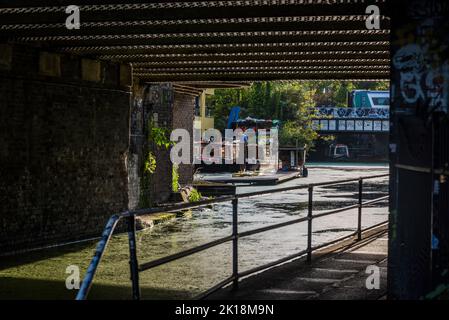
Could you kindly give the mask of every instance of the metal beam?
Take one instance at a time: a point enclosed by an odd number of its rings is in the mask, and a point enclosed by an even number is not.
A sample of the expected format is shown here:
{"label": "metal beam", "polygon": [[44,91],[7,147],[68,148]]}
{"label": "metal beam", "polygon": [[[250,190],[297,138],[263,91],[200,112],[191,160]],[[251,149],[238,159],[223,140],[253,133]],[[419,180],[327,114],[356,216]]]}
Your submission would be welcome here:
{"label": "metal beam", "polygon": [[381,72],[377,71],[366,71],[362,72],[357,70],[355,71],[336,72],[320,71],[304,71],[300,72],[294,71],[272,72],[268,71],[262,72],[246,72],[240,73],[224,72],[210,73],[206,74],[190,73],[159,74],[137,73],[133,74],[141,80],[154,81],[171,81],[169,82],[202,81],[210,80],[219,81],[246,81],[279,80],[343,80],[347,81],[352,80],[360,81],[377,80],[389,80],[390,71]]}
{"label": "metal beam", "polygon": [[126,54],[104,55],[99,55],[98,59],[126,62],[162,62],[195,61],[200,59],[203,61],[227,61],[270,60],[277,60],[281,61],[290,60],[305,60],[350,59],[390,59],[390,54],[388,50],[379,50],[365,51],[355,50],[333,51],[312,51],[308,52],[292,51],[284,51],[272,52],[261,51],[257,52],[220,53],[215,53],[209,54],[205,53],[177,54],[170,53],[166,54]]}
{"label": "metal beam", "polygon": [[[83,6],[110,6],[115,7],[118,5],[127,6],[131,9],[143,5],[148,8],[179,8],[200,7],[219,8],[226,7],[257,6],[294,5],[309,4],[322,5],[324,4],[331,5],[339,3],[353,4],[362,2],[359,0],[334,0],[330,1],[322,0],[256,0],[246,1],[224,0],[217,1],[213,0],[208,1],[188,0],[155,1],[149,2],[145,0],[77,0],[76,3]],[[49,7],[56,8],[73,4],[73,0],[41,0],[37,2],[34,0],[11,0],[7,2],[0,3],[0,8],[9,8],[32,7],[36,8]],[[385,5],[388,0],[365,0],[366,5],[370,4]]]}
{"label": "metal beam", "polygon": [[363,51],[380,50],[389,50],[389,42],[385,41],[374,41],[372,42],[311,42],[265,43],[220,44],[208,45],[152,45],[122,46],[94,46],[72,47],[63,47],[58,49],[62,52],[89,54],[112,54],[129,53],[134,54],[157,53],[226,53],[257,52],[261,51],[276,52],[280,50],[299,51],[303,52],[312,51],[334,51],[357,50]]}
{"label": "metal beam", "polygon": [[[71,0],[15,0],[0,4],[0,40],[15,43],[33,44],[45,50],[82,55],[88,57],[134,64],[134,76],[142,77],[146,81],[162,81],[191,82],[214,81],[218,82],[291,79],[388,79],[389,69],[389,39],[390,13],[386,0],[284,0],[198,1],[194,0],[149,2],[141,0],[128,1],[110,0],[76,0],[81,10],[81,29],[69,31],[65,26],[65,6],[73,4]],[[365,23],[367,17],[365,10],[369,4],[379,5],[381,12],[381,30],[367,30]],[[188,90],[179,86],[179,90]]]}
{"label": "metal beam", "polygon": [[390,65],[390,59],[315,59],[317,60],[309,59],[296,59],[274,60],[259,60],[215,60],[211,61],[201,60],[170,61],[156,62],[137,62],[133,63],[133,68],[174,68],[197,67],[204,67],[237,66],[241,67],[260,66],[321,66],[325,65],[340,66],[373,66],[377,65],[388,66]]}
{"label": "metal beam", "polygon": [[[99,1],[91,1],[87,4],[82,4],[76,0],[82,14],[83,21],[94,22],[125,21],[165,19],[201,19],[205,17],[212,19],[217,19],[230,17],[237,18],[244,18],[262,16],[269,12],[272,17],[340,15],[365,15],[365,11],[368,4],[364,1],[283,1],[226,1],[205,1],[145,3],[136,3],[136,1],[129,1],[125,4],[121,3],[102,5],[98,5]],[[0,19],[5,24],[50,23],[63,23],[67,17],[65,7],[75,3],[58,1],[52,5],[47,1],[30,1],[18,6],[16,0],[13,4],[17,8],[0,8]],[[378,6],[383,14],[389,14],[388,6],[385,1],[369,1]]]}
{"label": "metal beam", "polygon": [[[19,37],[77,36],[98,35],[124,35],[185,33],[187,29],[189,33],[214,32],[229,32],[294,31],[303,30],[301,31],[352,30],[366,31],[366,15],[357,16],[331,16],[299,17],[295,16],[285,17],[273,17],[269,16],[245,18],[207,19],[207,18],[192,20],[143,20],[98,22],[82,22],[79,30],[68,30],[65,25],[65,20],[54,24],[0,24],[0,36],[15,39]],[[389,30],[390,20],[385,17],[381,17],[381,30]]]}
{"label": "metal beam", "polygon": [[153,45],[181,45],[186,44],[190,45],[201,44],[230,44],[245,43],[310,42],[314,41],[327,42],[331,41],[336,42],[357,42],[380,41],[389,41],[389,30],[325,30],[321,31],[270,31],[252,32],[248,31],[236,32],[211,32],[189,33],[179,33],[116,35],[88,35],[84,36],[80,35],[54,36],[20,37],[15,39],[20,42],[36,42],[45,43],[46,47],[85,46],[144,45],[150,43]]}
{"label": "metal beam", "polygon": [[243,67],[239,66],[209,67],[198,67],[176,68],[133,68],[134,73],[162,74],[167,73],[167,74],[174,73],[178,74],[181,73],[202,73],[206,74],[220,72],[248,72],[248,73],[264,71],[277,71],[279,72],[288,71],[358,71],[364,72],[365,71],[387,71],[391,69],[389,65],[359,66],[336,66],[332,65],[312,66],[297,66],[293,65],[285,66],[268,66],[265,65],[261,66],[255,66]]}

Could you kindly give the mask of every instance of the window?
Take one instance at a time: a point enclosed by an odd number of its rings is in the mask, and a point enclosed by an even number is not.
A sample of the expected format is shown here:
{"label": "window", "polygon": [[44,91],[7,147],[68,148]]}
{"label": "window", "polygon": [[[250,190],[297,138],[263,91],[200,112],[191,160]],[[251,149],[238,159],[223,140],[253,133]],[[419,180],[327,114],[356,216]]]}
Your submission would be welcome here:
{"label": "window", "polygon": [[200,99],[199,97],[195,97],[195,116],[201,116],[200,103],[199,104]]}
{"label": "window", "polygon": [[372,99],[374,106],[389,106],[390,104],[390,99],[387,97],[374,97],[376,98],[372,98]]}
{"label": "window", "polygon": [[213,117],[213,108],[209,106],[206,106],[206,111],[205,109],[206,113],[205,116],[208,117]]}
{"label": "window", "polygon": [[206,105],[205,116],[208,117],[212,118],[213,116],[215,104],[215,97],[212,95],[207,94],[206,97],[206,102],[205,100]]}
{"label": "window", "polygon": [[346,155],[346,147],[337,147],[335,151],[335,154],[338,155]]}

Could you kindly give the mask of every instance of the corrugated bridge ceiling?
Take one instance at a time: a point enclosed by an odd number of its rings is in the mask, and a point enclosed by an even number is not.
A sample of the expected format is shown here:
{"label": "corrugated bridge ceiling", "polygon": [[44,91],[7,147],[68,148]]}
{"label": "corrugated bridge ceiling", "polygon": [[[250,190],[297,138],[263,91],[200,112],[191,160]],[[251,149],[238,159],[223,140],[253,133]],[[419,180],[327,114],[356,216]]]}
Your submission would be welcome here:
{"label": "corrugated bridge ceiling", "polygon": [[[33,43],[45,49],[77,54],[89,57],[131,63],[135,77],[152,82],[167,81],[193,83],[245,82],[259,80],[298,80],[331,79],[354,80],[389,80],[389,35],[390,21],[386,0],[269,0],[239,1],[170,1],[148,2],[142,1],[88,0],[12,0],[0,3],[0,37],[16,43]],[[365,23],[367,16],[364,11],[369,4],[375,4],[381,9],[380,30],[368,30]],[[75,3],[80,7],[81,29],[66,29],[66,7]]]}

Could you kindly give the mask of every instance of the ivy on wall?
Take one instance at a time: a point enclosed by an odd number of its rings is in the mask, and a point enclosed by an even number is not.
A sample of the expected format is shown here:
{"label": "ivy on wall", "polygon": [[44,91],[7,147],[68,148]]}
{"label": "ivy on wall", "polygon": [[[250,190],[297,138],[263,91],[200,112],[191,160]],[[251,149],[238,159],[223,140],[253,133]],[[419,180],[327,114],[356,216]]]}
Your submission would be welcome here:
{"label": "ivy on wall", "polygon": [[149,119],[147,129],[147,148],[145,160],[143,166],[143,173],[141,181],[141,189],[139,206],[142,208],[148,208],[153,206],[153,202],[149,190],[151,186],[152,176],[155,172],[157,167],[157,163],[156,156],[153,151],[155,149],[169,149],[173,143],[169,140],[170,133],[168,128],[156,126],[152,120]]}

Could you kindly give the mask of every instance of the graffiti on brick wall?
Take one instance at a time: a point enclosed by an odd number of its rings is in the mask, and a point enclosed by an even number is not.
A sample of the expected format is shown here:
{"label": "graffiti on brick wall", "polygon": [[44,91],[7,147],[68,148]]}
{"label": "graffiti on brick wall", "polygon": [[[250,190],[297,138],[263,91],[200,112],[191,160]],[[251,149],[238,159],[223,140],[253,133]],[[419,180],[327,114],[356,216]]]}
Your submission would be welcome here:
{"label": "graffiti on brick wall", "polygon": [[149,86],[149,93],[147,97],[148,99],[148,104],[150,104],[158,107],[164,105],[171,105],[173,102],[173,92],[172,85],[169,83],[162,83],[164,84],[153,85]]}
{"label": "graffiti on brick wall", "polygon": [[437,17],[449,13],[449,2],[445,1],[437,0],[421,0],[417,1],[410,2],[408,9],[409,15],[415,18],[420,18]]}
{"label": "graffiti on brick wall", "polygon": [[323,131],[358,131],[385,132],[389,131],[389,107],[363,108],[333,107],[317,107],[315,110],[315,120],[312,121],[314,130]]}
{"label": "graffiti on brick wall", "polygon": [[429,111],[439,111],[448,112],[448,106],[449,65],[447,59],[442,65],[434,66],[426,64],[424,56],[425,54],[422,47],[416,44],[408,44],[397,51],[393,59],[393,65],[400,74],[400,83],[399,88],[401,96],[406,104],[415,104],[421,102],[428,103]]}
{"label": "graffiti on brick wall", "polygon": [[389,119],[389,108],[358,108],[336,107],[317,107],[316,110],[316,117],[319,118],[356,118],[379,119]]}
{"label": "graffiti on brick wall", "polygon": [[[394,87],[393,90],[397,90],[395,97],[400,99],[399,104],[404,107],[411,107],[426,106],[426,113],[439,112],[448,112],[449,85],[449,72],[448,51],[449,43],[446,33],[448,29],[448,22],[437,19],[427,19],[413,27],[409,25],[398,31],[399,39],[395,45],[399,45],[398,49],[393,57],[393,66],[398,75],[398,81],[399,85]],[[439,9],[432,5],[432,0],[425,6],[426,0],[424,2],[412,8],[411,14],[419,16],[431,9],[435,10]]]}

